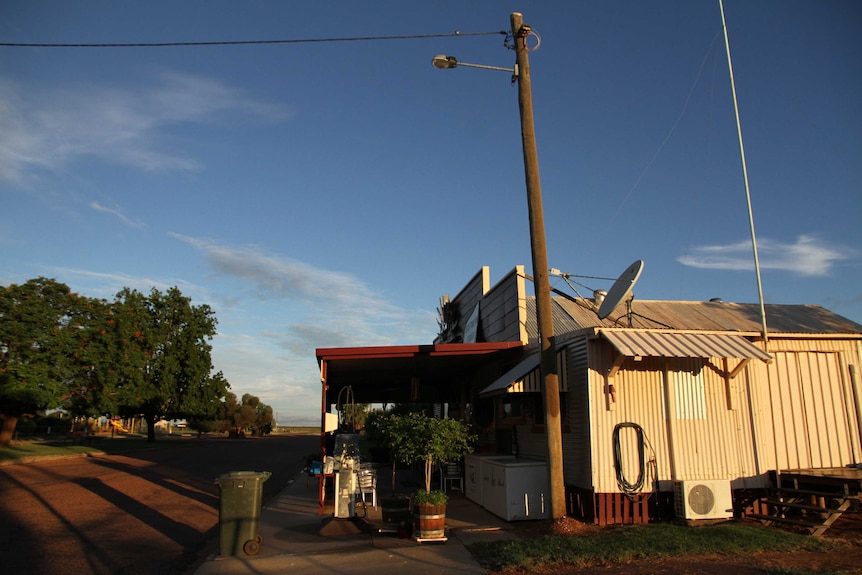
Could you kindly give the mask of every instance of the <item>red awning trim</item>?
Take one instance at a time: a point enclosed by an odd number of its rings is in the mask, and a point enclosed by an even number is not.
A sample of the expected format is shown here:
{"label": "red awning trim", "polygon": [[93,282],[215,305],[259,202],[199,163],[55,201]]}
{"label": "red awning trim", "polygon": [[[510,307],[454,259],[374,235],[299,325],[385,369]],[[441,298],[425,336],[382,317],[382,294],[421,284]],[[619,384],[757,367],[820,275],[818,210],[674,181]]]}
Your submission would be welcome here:
{"label": "red awning trim", "polygon": [[318,362],[349,359],[404,358],[421,355],[438,356],[478,355],[523,347],[522,342],[485,342],[481,343],[461,344],[441,344],[386,346],[350,347],[340,348],[317,348],[316,353]]}

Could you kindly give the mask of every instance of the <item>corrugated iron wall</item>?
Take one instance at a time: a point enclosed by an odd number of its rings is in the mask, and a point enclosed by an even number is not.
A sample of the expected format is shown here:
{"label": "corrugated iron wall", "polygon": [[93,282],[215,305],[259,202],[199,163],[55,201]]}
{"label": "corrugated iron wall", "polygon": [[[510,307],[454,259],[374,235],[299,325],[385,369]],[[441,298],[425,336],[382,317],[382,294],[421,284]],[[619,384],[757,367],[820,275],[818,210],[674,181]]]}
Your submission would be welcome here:
{"label": "corrugated iron wall", "polygon": [[858,353],[852,342],[841,340],[779,340],[770,342],[770,350],[775,360],[768,366],[754,365],[751,372],[752,402],[756,413],[775,413],[774,422],[768,416],[757,419],[755,433],[768,439],[771,447],[762,455],[770,469],[778,467],[783,470],[812,468],[841,467],[862,461],[862,446],[860,440],[860,423],[856,415],[855,398],[849,371],[849,364],[859,365]]}
{"label": "corrugated iron wall", "polygon": [[527,344],[526,331],[526,308],[525,299],[523,295],[524,289],[523,266],[518,266],[497,283],[482,299],[480,320],[482,333],[486,341],[521,341]]}
{"label": "corrugated iron wall", "polygon": [[587,341],[585,336],[569,343],[566,348],[568,391],[567,395],[568,423],[569,433],[563,433],[563,452],[564,480],[567,485],[577,485],[583,487],[591,487],[590,418],[590,407]]}
{"label": "corrugated iron wall", "polygon": [[716,369],[716,364],[722,367],[723,360],[691,360],[669,362],[667,371],[668,385],[673,385],[677,409],[670,412],[669,423],[675,428],[672,436],[675,465],[670,478],[677,480],[707,479],[749,479],[753,471],[752,459],[753,449],[751,442],[742,436],[738,408],[746,405],[739,395],[739,388],[728,380],[725,373]]}
{"label": "corrugated iron wall", "polygon": [[[618,423],[631,422],[641,426],[654,450],[661,490],[671,489],[670,480],[729,479],[734,488],[766,486],[766,472],[775,469],[775,454],[777,450],[780,468],[841,467],[862,460],[862,450],[848,365],[859,360],[854,342],[842,340],[772,340],[770,350],[776,359],[768,365],[755,359],[731,381],[726,376],[738,360],[668,360],[650,357],[638,362],[627,358],[612,380],[604,376],[612,362],[613,351],[603,342],[591,341],[589,398],[591,423],[592,467],[590,481],[596,493],[619,492],[614,467],[613,429]],[[633,481],[639,469],[637,446],[634,435],[623,431],[620,443],[621,459],[626,479]],[[589,488],[584,476],[567,464],[567,480],[582,488]],[[615,403],[608,391],[608,385],[614,385]],[[777,415],[773,429],[773,409]]]}
{"label": "corrugated iron wall", "polygon": [[[593,423],[591,431],[594,467],[592,471],[592,483],[597,493],[608,493],[619,492],[614,466],[613,432],[616,425],[627,422],[639,425],[643,430],[646,439],[654,450],[659,479],[669,479],[672,462],[668,447],[668,428],[666,422],[666,408],[663,389],[662,359],[646,359],[640,363],[628,359],[614,377],[610,379],[593,372],[591,376],[597,379],[591,383],[591,403]],[[620,434],[620,448],[623,473],[630,482],[634,481],[639,470],[638,449],[634,433],[628,430]],[[609,359],[613,352],[601,342],[593,342],[594,349],[599,346]],[[613,396],[607,389],[611,384],[614,389]]]}

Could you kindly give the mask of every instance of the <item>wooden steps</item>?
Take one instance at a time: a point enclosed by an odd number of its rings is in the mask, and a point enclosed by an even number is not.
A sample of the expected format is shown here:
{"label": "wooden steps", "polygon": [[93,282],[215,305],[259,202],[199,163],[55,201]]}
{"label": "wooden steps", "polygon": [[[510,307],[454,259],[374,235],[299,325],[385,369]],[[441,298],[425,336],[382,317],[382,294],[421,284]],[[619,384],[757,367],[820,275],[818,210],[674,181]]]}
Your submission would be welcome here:
{"label": "wooden steps", "polygon": [[811,535],[820,536],[855,502],[862,501],[862,481],[854,479],[836,481],[835,477],[829,477],[800,473],[788,473],[777,476],[777,487],[772,495],[759,500],[762,506],[767,507],[768,513],[748,513],[747,517],[757,519],[768,525],[784,525],[805,528]]}

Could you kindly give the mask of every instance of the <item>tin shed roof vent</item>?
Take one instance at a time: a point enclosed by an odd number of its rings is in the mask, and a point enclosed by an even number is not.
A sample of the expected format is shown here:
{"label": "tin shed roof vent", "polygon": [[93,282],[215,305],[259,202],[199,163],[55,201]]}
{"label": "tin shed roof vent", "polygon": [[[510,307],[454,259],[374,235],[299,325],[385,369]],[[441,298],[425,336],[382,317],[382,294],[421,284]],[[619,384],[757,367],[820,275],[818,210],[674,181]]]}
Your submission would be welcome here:
{"label": "tin shed roof vent", "polygon": [[593,292],[594,298],[594,302],[597,306],[601,306],[607,295],[607,291],[603,290],[596,290]]}

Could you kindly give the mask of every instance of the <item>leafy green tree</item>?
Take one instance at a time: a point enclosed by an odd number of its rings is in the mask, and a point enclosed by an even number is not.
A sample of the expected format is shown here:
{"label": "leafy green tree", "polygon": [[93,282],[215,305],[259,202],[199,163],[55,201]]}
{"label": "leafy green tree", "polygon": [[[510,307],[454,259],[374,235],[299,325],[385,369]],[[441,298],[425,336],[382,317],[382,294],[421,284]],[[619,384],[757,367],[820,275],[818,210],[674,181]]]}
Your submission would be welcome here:
{"label": "leafy green tree", "polygon": [[228,392],[230,385],[220,370],[196,386],[191,386],[185,390],[183,417],[197,421],[209,421],[214,422],[218,415],[221,401]]}
{"label": "leafy green tree", "polygon": [[[222,409],[222,419],[227,430],[231,437],[241,437],[254,420],[255,414],[254,408],[245,401],[239,402],[235,394],[228,392],[226,396]],[[251,396],[246,394],[243,399]]]}
{"label": "leafy green tree", "polygon": [[369,412],[371,408],[371,404],[365,403],[356,404],[350,403],[339,406],[343,423],[348,433],[354,433],[364,428],[367,422]]}
{"label": "leafy green tree", "polygon": [[18,419],[25,414],[31,414],[58,406],[66,391],[65,383],[71,378],[80,334],[72,320],[79,296],[72,294],[67,285],[41,277],[20,285],[16,284],[0,288],[0,420],[0,447],[9,445]]}
{"label": "leafy green tree", "polygon": [[23,284],[0,287],[0,436],[0,445],[8,445],[18,420],[23,415],[60,407],[74,415],[91,416],[110,413],[143,414],[148,422],[148,440],[155,441],[154,424],[162,417],[174,418],[213,419],[229,385],[221,372],[212,375],[210,340],[215,333],[216,320],[209,306],[195,306],[174,287],[163,294],[154,288],[148,297],[126,287],[112,303],[70,293],[68,286],[47,278],[36,278]]}
{"label": "leafy green tree", "polygon": [[255,408],[255,419],[252,425],[254,434],[260,436],[268,435],[272,431],[273,417],[273,411],[271,406],[264,404],[258,400],[258,402]]}
{"label": "leafy green tree", "polygon": [[214,404],[227,392],[228,384],[220,372],[212,376],[211,349],[209,342],[215,334],[217,321],[208,305],[193,306],[190,299],[182,295],[178,288],[172,287],[163,293],[153,287],[148,297],[127,287],[118,294],[114,307],[119,353],[119,371],[116,391],[121,412],[128,414],[142,414],[148,425],[148,441],[155,442],[155,424],[162,418],[194,418],[211,412]]}
{"label": "leafy green tree", "polygon": [[399,440],[399,436],[395,432],[395,427],[397,423],[396,415],[390,411],[374,410],[367,418],[365,431],[367,439],[378,449],[384,449],[391,465],[391,479],[392,495],[395,496],[396,492],[396,465],[398,460],[395,443]]}
{"label": "leafy green tree", "polygon": [[204,433],[208,433],[217,429],[217,422],[213,419],[188,419],[188,428],[198,432],[198,438]]}
{"label": "leafy green tree", "polygon": [[421,413],[409,413],[405,415],[391,414],[385,419],[380,432],[387,437],[390,450],[396,460],[406,463],[415,463],[419,462],[424,463],[425,491],[416,493],[418,497],[426,496],[429,503],[433,498],[445,503],[445,494],[433,494],[431,488],[432,466],[459,459],[464,455],[472,451],[472,443],[475,439],[469,432],[468,426],[463,422],[452,419],[440,419]]}
{"label": "leafy green tree", "polygon": [[114,324],[116,323],[114,310],[106,301],[92,298],[78,297],[71,315],[71,323],[77,331],[78,336],[74,342],[73,354],[74,358],[61,405],[64,411],[74,416],[96,417],[100,415],[117,413],[117,397],[116,388],[119,382],[117,364],[121,349]]}
{"label": "leafy green tree", "polygon": [[271,431],[273,419],[271,407],[262,403],[258,397],[247,393],[238,401],[236,395],[228,392],[222,408],[222,419],[224,423],[224,427],[232,437],[240,437],[244,435],[245,431],[250,429],[254,435],[266,435]]}

